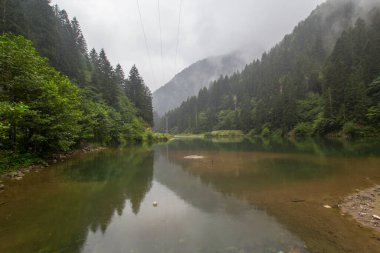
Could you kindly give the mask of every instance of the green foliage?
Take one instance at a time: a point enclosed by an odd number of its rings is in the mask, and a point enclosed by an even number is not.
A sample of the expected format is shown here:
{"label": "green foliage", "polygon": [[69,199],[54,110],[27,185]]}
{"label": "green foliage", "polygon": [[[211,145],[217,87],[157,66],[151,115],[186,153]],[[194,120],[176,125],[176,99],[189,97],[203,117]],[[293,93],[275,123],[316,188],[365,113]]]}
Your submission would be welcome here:
{"label": "green foliage", "polygon": [[266,138],[270,137],[271,133],[271,131],[269,127],[270,126],[264,126],[261,132],[260,136]]}
{"label": "green foliage", "polygon": [[297,137],[306,137],[311,136],[313,132],[313,128],[312,124],[303,122],[299,122],[295,127],[293,131],[294,131],[294,135]]}
{"label": "green foliage", "polygon": [[219,112],[217,116],[217,125],[213,128],[216,129],[222,130],[227,129],[236,129],[237,127],[237,123],[238,119],[237,116],[237,112],[232,110],[223,110]]}
{"label": "green foliage", "polygon": [[9,151],[0,150],[0,173],[1,173],[18,169],[18,168],[25,167],[36,164],[43,164],[46,163],[37,156],[29,153],[22,153],[22,154]]}
{"label": "green foliage", "polygon": [[88,54],[86,42],[77,19],[69,20],[67,12],[51,5],[49,0],[13,0],[3,2],[0,7],[5,7],[0,13],[0,31],[3,35],[0,40],[0,149],[9,159],[2,163],[11,166],[26,166],[35,161],[30,157],[57,152],[66,152],[75,146],[93,142],[102,145],[113,145],[138,142],[155,139],[147,127],[152,121],[151,93],[142,80],[143,94],[143,102],[138,108],[126,97],[127,84],[122,67],[118,64],[115,69],[110,63],[103,48],[98,55],[94,49]]}
{"label": "green foliage", "polygon": [[342,126],[334,120],[325,118],[320,118],[322,119],[317,120],[315,125],[314,128],[313,135],[318,136],[325,136],[329,134],[330,133],[338,132],[341,128]]}
{"label": "green foliage", "polygon": [[263,136],[282,135],[291,132],[299,136],[318,136],[335,135],[342,131],[342,127],[348,122],[380,129],[379,113],[380,91],[380,11],[377,7],[365,14],[367,20],[358,19],[354,11],[360,3],[353,1],[328,1],[319,6],[309,17],[295,28],[292,34],[286,35],[283,40],[268,52],[263,54],[260,60],[255,60],[241,72],[228,77],[221,77],[207,88],[202,89],[196,97],[191,97],[178,108],[167,113],[162,119],[158,127],[161,131],[165,129],[167,121],[169,131],[184,132],[207,132],[217,129],[238,129],[253,135],[259,134]]}
{"label": "green foliage", "polygon": [[31,149],[36,152],[57,151],[66,151],[74,144],[79,135],[80,127],[78,121],[82,114],[79,108],[79,89],[75,86],[65,77],[61,75],[48,65],[46,60],[40,57],[33,47],[31,42],[26,40],[21,36],[16,36],[8,34],[0,37],[0,49],[3,53],[0,56],[0,71],[2,75],[0,78],[0,96],[2,100],[2,125],[8,127],[8,138],[3,138],[1,142],[14,149]]}
{"label": "green foliage", "polygon": [[375,106],[371,106],[368,110],[367,117],[369,121],[370,122],[374,125],[377,125],[377,127],[380,123],[380,102],[379,104]]}
{"label": "green foliage", "polygon": [[380,128],[380,76],[379,76],[370,84],[367,90],[367,92],[368,96],[372,99],[371,103],[370,107],[369,107],[366,115],[368,120],[370,123],[378,128]]}
{"label": "green foliage", "polygon": [[153,133],[152,136],[152,141],[157,142],[166,142],[170,140],[171,138],[172,137],[168,134],[157,133]]}
{"label": "green foliage", "polygon": [[373,127],[360,125],[356,123],[352,122],[349,122],[345,123],[342,129],[342,133],[345,137],[350,138],[369,137],[374,136],[378,136],[378,134]]}
{"label": "green foliage", "polygon": [[153,117],[152,96],[151,92],[145,84],[143,79],[140,75],[136,66],[134,65],[131,69],[129,75],[128,80],[126,80],[125,88],[125,92],[132,102],[137,108],[138,114],[141,118],[151,126],[153,126]]}
{"label": "green foliage", "polygon": [[238,130],[217,130],[219,131],[214,131],[206,133],[205,136],[205,137],[209,138],[228,137],[239,137],[244,136],[244,133],[242,131]]}
{"label": "green foliage", "polygon": [[136,110],[123,93],[117,93],[110,104],[101,93],[96,93],[97,88],[90,86],[81,90],[70,82],[68,78],[60,74],[48,65],[47,60],[40,57],[29,41],[20,36],[7,34],[0,37],[0,51],[5,53],[0,55],[0,70],[2,74],[0,78],[0,142],[1,148],[25,152],[32,152],[36,154],[67,151],[78,143],[89,142],[94,142],[106,145],[115,145],[128,142],[143,142],[146,129],[144,123],[136,117]]}
{"label": "green foliage", "polygon": [[[0,140],[5,140],[10,132],[11,131],[16,127],[23,118],[25,115],[28,108],[24,103],[10,103],[6,101],[2,101],[4,102],[0,102],[0,120],[1,118],[0,127]],[[5,144],[7,143],[0,142],[0,147]]]}
{"label": "green foliage", "polygon": [[309,93],[305,99],[297,101],[297,121],[300,122],[312,122],[317,118],[319,114],[323,112],[324,105],[323,102],[323,96],[322,98],[319,94]]}

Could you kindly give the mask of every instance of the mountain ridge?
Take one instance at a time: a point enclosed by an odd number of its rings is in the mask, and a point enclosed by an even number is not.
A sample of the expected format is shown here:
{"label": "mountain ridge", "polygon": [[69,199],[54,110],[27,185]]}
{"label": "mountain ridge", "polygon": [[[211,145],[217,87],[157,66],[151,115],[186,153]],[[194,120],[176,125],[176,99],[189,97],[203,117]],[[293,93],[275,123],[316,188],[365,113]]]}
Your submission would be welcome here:
{"label": "mountain ridge", "polygon": [[348,136],[368,136],[375,133],[375,129],[380,126],[380,103],[377,96],[380,82],[380,49],[378,42],[380,38],[380,2],[371,0],[352,1],[330,0],[318,6],[305,20],[300,22],[295,28],[270,50],[264,53],[260,59],[248,64],[244,70],[229,77],[223,77],[216,81],[207,89],[202,89],[197,96],[192,97],[175,109],[166,114],[156,127],[160,131],[164,131],[164,126],[173,133],[194,132],[204,132],[216,130],[242,130],[253,135],[267,136],[271,135],[282,136],[289,134],[304,136],[321,136],[341,134]]}
{"label": "mountain ridge", "polygon": [[167,83],[156,90],[153,94],[153,106],[155,111],[161,116],[167,112],[177,107],[189,97],[196,95],[203,87],[208,87],[211,82],[216,80],[221,76],[230,75],[243,69],[247,62],[246,61],[240,52],[234,52],[226,55],[212,56],[198,61],[187,67],[177,74]]}

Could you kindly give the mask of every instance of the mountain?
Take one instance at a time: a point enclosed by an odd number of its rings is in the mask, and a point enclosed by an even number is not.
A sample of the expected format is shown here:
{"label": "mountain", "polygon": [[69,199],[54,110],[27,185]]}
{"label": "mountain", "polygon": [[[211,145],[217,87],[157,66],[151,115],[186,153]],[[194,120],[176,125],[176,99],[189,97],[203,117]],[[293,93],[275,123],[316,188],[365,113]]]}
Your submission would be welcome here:
{"label": "mountain", "polygon": [[188,67],[176,75],[173,79],[153,93],[153,105],[154,109],[160,116],[171,110],[177,107],[189,97],[196,95],[200,89],[207,87],[213,81],[217,79],[222,75],[230,75],[235,72],[242,69],[246,63],[240,53],[232,53],[232,54],[221,56],[217,56],[204,59],[197,62]]}
{"label": "mountain", "polygon": [[221,77],[208,88],[201,89],[197,97],[191,97],[178,108],[167,113],[155,127],[163,131],[166,126],[172,132],[199,132],[234,129],[250,132],[254,135],[268,136],[273,135],[278,136],[287,134],[320,136],[342,134],[346,136],[366,136],[378,133],[380,126],[380,2],[373,0],[329,0],[317,7],[308,18],[297,25],[291,34],[286,35],[283,40],[269,51],[263,54],[260,60],[255,60],[241,72],[228,77]]}
{"label": "mountain", "polygon": [[[125,77],[124,71],[120,65],[112,66],[103,48],[99,53],[94,49],[89,52],[78,20],[74,18],[70,20],[68,13],[57,6],[51,6],[51,0],[13,0],[0,3],[0,150],[0,154],[10,154],[9,158],[14,160],[13,154],[30,152],[34,155],[41,156],[68,151],[86,143],[98,143],[104,145],[112,145],[130,142],[140,142],[152,137],[149,128],[153,120],[151,92],[145,84],[136,67],[132,67],[129,77]],[[25,155],[25,162],[20,158],[15,165],[26,166],[34,160]],[[12,163],[0,161],[0,171],[5,168]]]}

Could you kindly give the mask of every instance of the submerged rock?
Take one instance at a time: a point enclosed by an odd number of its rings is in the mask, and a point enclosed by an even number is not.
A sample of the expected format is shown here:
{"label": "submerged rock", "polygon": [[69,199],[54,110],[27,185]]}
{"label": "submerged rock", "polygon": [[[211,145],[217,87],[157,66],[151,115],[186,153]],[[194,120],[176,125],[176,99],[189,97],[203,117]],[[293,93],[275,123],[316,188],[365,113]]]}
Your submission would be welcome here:
{"label": "submerged rock", "polygon": [[5,189],[5,185],[4,184],[0,184],[0,191],[1,191]]}
{"label": "submerged rock", "polygon": [[191,156],[187,156],[183,157],[186,159],[204,159],[205,157],[204,156],[194,155],[189,155]]}

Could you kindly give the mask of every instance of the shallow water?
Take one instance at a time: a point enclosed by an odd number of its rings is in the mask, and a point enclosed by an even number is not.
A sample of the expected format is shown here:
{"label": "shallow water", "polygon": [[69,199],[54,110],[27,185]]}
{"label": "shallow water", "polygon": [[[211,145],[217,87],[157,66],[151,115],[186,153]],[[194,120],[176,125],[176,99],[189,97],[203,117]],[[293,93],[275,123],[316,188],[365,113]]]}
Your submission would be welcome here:
{"label": "shallow water", "polygon": [[[27,175],[22,182],[6,182],[7,190],[0,194],[0,252],[20,253],[31,252],[194,252],[380,252],[379,234],[358,224],[347,216],[342,216],[337,206],[345,195],[380,182],[380,144],[364,142],[349,143],[333,142],[270,142],[258,140],[254,142],[211,141],[199,140],[179,140],[163,145],[109,150],[80,156],[40,172]],[[189,156],[198,156],[202,159],[185,159]],[[156,208],[151,204],[155,201],[159,204]],[[327,203],[332,209],[323,208]]]}

